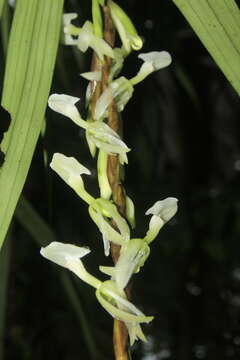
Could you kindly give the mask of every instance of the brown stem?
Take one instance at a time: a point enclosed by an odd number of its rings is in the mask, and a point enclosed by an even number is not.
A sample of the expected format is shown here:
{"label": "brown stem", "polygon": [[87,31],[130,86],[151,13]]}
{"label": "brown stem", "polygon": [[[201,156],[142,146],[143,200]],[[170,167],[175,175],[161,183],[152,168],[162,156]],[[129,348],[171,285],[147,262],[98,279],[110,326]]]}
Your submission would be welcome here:
{"label": "brown stem", "polygon": [[[108,160],[108,166],[107,170],[109,183],[112,189],[113,199],[118,208],[118,209],[123,217],[125,214],[126,200],[125,191],[120,180],[120,166],[118,156],[114,155],[109,155]],[[115,357],[116,360],[128,360],[128,332],[125,324],[121,321],[114,319],[113,337],[113,341]],[[115,29],[113,24],[108,6],[104,6],[104,38],[113,48],[115,40]],[[114,100],[113,99],[108,109],[108,124],[115,132],[120,133],[120,117]],[[102,91],[106,88],[108,84],[109,74],[111,62],[111,58],[105,56],[105,61],[102,74]],[[119,257],[120,249],[119,245],[111,244],[111,252],[114,263],[116,263]]]}

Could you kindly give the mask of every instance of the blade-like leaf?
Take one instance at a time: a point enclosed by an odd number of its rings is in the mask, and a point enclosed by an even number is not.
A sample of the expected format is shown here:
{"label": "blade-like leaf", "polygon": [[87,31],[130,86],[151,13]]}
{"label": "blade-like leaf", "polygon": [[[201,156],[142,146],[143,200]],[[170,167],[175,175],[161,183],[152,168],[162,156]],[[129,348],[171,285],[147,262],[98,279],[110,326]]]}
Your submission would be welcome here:
{"label": "blade-like leaf", "polygon": [[63,0],[55,0],[51,1],[47,0],[18,0],[14,16],[10,37],[7,58],[6,70],[4,82],[2,105],[11,113],[12,119],[10,130],[5,134],[2,146],[2,150],[7,153],[4,164],[0,171],[0,248],[4,239],[15,208],[27,175],[34,150],[41,128],[50,88],[56,56],[59,37],[62,13]]}
{"label": "blade-like leaf", "polygon": [[234,0],[173,0],[173,1],[185,17],[192,27],[193,29],[227,78],[237,92],[240,95],[240,74],[239,70],[240,66],[240,11]]}
{"label": "blade-like leaf", "polygon": [[2,16],[3,7],[4,7],[5,0],[0,0],[0,20]]}
{"label": "blade-like leaf", "polygon": [[0,274],[1,278],[0,285],[0,359],[4,359],[4,343],[5,323],[6,317],[7,297],[8,281],[9,277],[10,263],[10,258],[11,236],[11,228],[10,228],[5,242],[0,252]]}

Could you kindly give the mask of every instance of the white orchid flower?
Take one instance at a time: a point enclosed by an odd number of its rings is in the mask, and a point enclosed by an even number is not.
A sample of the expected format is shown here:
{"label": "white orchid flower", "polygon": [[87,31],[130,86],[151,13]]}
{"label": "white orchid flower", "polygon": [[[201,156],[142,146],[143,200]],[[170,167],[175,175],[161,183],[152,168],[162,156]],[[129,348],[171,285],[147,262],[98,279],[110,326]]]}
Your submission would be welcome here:
{"label": "white orchid flower", "polygon": [[109,1],[109,6],[112,18],[115,26],[117,30],[123,44],[124,51],[128,54],[132,49],[134,50],[138,50],[142,48],[143,42],[142,40],[137,33],[137,31],[134,26],[131,20],[128,16],[119,5],[112,1]]}
{"label": "white orchid flower", "polygon": [[72,25],[72,20],[76,19],[78,17],[77,13],[67,13],[63,14],[63,25],[64,37],[64,41],[65,45],[76,45],[77,43],[77,39],[74,39],[72,35],[78,36],[79,32],[80,32],[80,28],[76,27],[77,26]]}
{"label": "white orchid flower", "polygon": [[115,100],[117,107],[119,112],[123,111],[124,108],[127,103],[132,96],[134,90],[132,85],[130,81],[124,77],[123,76],[119,78],[110,83],[108,87],[104,90],[100,97],[97,101],[95,111],[94,118],[97,120],[101,120],[102,117],[107,116],[107,113],[108,107],[113,100]]}
{"label": "white orchid flower", "polygon": [[106,41],[101,38],[96,36],[94,33],[94,31],[92,23],[88,21],[86,21],[81,29],[80,33],[79,33],[77,42],[77,46],[82,52],[86,52],[89,47],[91,47],[96,53],[100,60],[103,60],[105,55],[109,57],[114,58],[114,56],[113,49],[108,45]]}
{"label": "white orchid flower", "polygon": [[142,239],[132,239],[126,243],[122,245],[119,258],[117,262],[114,267],[108,267],[100,266],[99,269],[104,273],[112,277],[110,278],[115,281],[118,289],[122,291],[127,285],[133,274],[139,272],[140,269],[144,264],[150,253],[150,249],[147,243]]}
{"label": "white orchid flower", "polygon": [[145,339],[140,326],[141,323],[149,323],[154,318],[150,316],[145,316],[142,312],[126,299],[126,295],[122,292],[118,290],[114,281],[107,281],[103,282],[98,279],[87,272],[81,260],[80,259],[91,251],[89,249],[69,244],[65,244],[58,242],[53,242],[45,248],[41,248],[40,252],[42,256],[51,261],[70,270],[82,280],[96,289],[96,298],[103,307],[112,317],[125,322],[129,332],[131,344],[138,338],[145,340]]}
{"label": "white orchid flower", "polygon": [[78,276],[81,279],[85,282],[94,287],[97,288],[101,286],[101,281],[94,277],[86,271],[82,262],[80,259],[86,255],[90,252],[90,248],[81,247],[70,244],[66,244],[59,242],[53,242],[40,250],[40,254],[47,259],[59,265],[68,269]]}
{"label": "white orchid flower", "polygon": [[86,121],[82,119],[75,105],[80,99],[78,98],[62,94],[52,94],[49,98],[48,103],[49,107],[53,110],[61,114],[66,116],[72,120],[75,124],[87,130],[86,136],[87,136],[89,141],[95,144],[98,148],[102,149],[109,154],[119,154],[119,159],[121,164],[127,163],[127,158],[126,153],[131,150],[127,146],[121,139],[118,134],[111,129],[108,125],[102,122],[97,121],[91,122]]}
{"label": "white orchid flower", "polygon": [[[104,245],[104,251],[106,256],[110,255],[109,254],[110,248],[110,242],[114,243],[121,246],[128,242],[130,237],[130,231],[128,225],[126,221],[119,213],[115,205],[108,200],[100,198],[92,202],[89,207],[89,213],[92,219],[98,227],[100,232],[102,233]],[[109,220],[109,218],[113,220],[119,230],[114,229]]]}
{"label": "white orchid flower", "polygon": [[136,85],[138,83],[142,81],[150,74],[161,69],[166,67],[170,65],[172,61],[171,55],[167,52],[165,51],[162,51],[158,52],[151,52],[143,54],[139,54],[138,57],[144,61],[144,62],[136,76],[131,79],[130,81],[132,85]]}
{"label": "white orchid flower", "polygon": [[87,125],[85,121],[81,118],[80,114],[75,105],[80,99],[80,98],[75,97],[63,94],[51,94],[48,100],[48,104],[50,108],[56,112],[61,114],[71,119],[74,123],[83,128],[86,129]]}
{"label": "white orchid flower", "polygon": [[60,153],[55,153],[50,164],[50,167],[70,186],[78,195],[80,197],[89,204],[94,201],[94,198],[85,190],[83,181],[81,175],[84,174],[91,175],[90,171],[76,160],[76,159],[72,157],[68,157]]}
{"label": "white orchid flower", "polygon": [[153,216],[151,218],[149,225],[149,229],[144,239],[147,243],[151,242],[155,239],[158,234],[160,230],[176,213],[178,208],[177,204],[178,200],[177,199],[172,197],[169,197],[163,200],[159,201],[158,201],[149,209],[147,210],[146,215],[148,215],[152,214]]}
{"label": "white orchid flower", "polygon": [[100,149],[104,150],[107,154],[119,154],[119,160],[121,164],[128,162],[126,153],[130,151],[130,150],[127,146],[121,139],[117,133],[111,129],[108,125],[103,122],[97,121],[92,122],[87,122],[87,135],[90,140]]}

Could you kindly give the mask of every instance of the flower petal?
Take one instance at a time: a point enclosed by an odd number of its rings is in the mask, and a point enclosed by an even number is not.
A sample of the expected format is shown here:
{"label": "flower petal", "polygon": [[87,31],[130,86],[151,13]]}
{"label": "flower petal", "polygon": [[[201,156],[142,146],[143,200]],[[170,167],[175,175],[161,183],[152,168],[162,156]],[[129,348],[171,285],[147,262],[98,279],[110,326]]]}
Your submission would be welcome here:
{"label": "flower petal", "polygon": [[80,247],[70,244],[66,244],[59,242],[52,242],[47,246],[43,248],[43,246],[40,251],[40,252],[42,256],[51,261],[59,265],[64,267],[68,267],[67,265],[70,261],[74,261],[79,259],[90,253],[91,249],[84,247]]}
{"label": "flower petal", "polygon": [[149,214],[155,215],[160,217],[165,224],[167,222],[176,214],[177,210],[177,205],[178,199],[173,197],[168,197],[168,198],[158,201],[150,208],[146,211],[146,215],[151,215]]}
{"label": "flower petal", "polygon": [[147,53],[142,53],[138,55],[138,58],[142,59],[145,62],[151,63],[153,65],[154,71],[156,71],[168,66],[169,65],[171,64],[172,60],[171,56],[167,51],[163,51],[157,52],[158,51],[155,51]]}

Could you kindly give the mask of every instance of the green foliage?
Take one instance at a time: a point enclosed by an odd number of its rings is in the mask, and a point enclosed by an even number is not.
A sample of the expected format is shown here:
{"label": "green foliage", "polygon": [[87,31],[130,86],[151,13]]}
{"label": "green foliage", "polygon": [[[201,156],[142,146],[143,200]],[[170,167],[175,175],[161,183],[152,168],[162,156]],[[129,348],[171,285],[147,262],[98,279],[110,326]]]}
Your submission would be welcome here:
{"label": "green foliage", "polygon": [[239,71],[240,61],[240,39],[239,35],[240,31],[240,11],[236,4],[233,0],[173,0],[174,2],[190,24],[195,32],[236,91],[240,96],[240,75]]}
{"label": "green foliage", "polygon": [[4,138],[2,146],[3,151],[6,152],[6,159],[0,173],[0,204],[1,212],[0,247],[4,239],[24,183],[26,178],[35,147],[41,128],[52,78],[58,44],[60,30],[63,0],[50,2],[46,0],[40,2],[37,0],[26,1],[22,0],[18,0],[11,29],[3,91],[2,104],[11,114],[12,118],[10,129]]}

